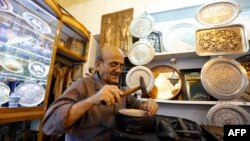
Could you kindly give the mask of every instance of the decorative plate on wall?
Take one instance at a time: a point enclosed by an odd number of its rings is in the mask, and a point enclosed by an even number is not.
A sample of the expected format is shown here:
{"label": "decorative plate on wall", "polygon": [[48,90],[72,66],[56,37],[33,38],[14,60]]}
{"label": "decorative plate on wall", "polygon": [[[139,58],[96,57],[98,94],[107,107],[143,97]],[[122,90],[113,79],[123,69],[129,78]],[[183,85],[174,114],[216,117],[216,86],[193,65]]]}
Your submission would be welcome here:
{"label": "decorative plate on wall", "polygon": [[45,77],[48,73],[48,71],[49,67],[44,64],[40,62],[35,61],[31,63],[30,63],[28,67],[29,69],[29,71],[33,76],[38,77]]}
{"label": "decorative plate on wall", "polygon": [[201,71],[201,78],[202,84],[207,92],[211,95],[220,100],[231,100],[240,97],[246,90],[248,86],[249,82],[246,72],[246,71],[240,64],[240,63],[230,58],[218,57],[219,58],[214,58],[205,63]]}
{"label": "decorative plate on wall", "polygon": [[31,26],[36,30],[44,34],[45,33],[50,33],[51,31],[51,29],[47,23],[43,20],[37,16],[33,14],[28,12],[24,12],[23,15],[24,20]]}
{"label": "decorative plate on wall", "polygon": [[239,106],[231,104],[223,103],[219,103],[214,106],[208,111],[207,116],[208,125],[213,126],[223,127],[225,125],[246,125],[250,124],[250,116],[248,112],[246,110]]}
{"label": "decorative plate on wall", "polygon": [[149,63],[154,57],[155,52],[154,49],[150,43],[146,41],[139,41],[135,43],[129,48],[128,57],[131,63],[135,65],[144,65]]}
{"label": "decorative plate on wall", "polygon": [[8,85],[4,84],[5,83],[0,82],[0,105],[5,103],[8,102],[10,91],[10,87],[9,89]]}
{"label": "decorative plate on wall", "polygon": [[244,26],[239,24],[234,24],[236,25],[231,25],[220,27],[215,27],[203,29],[200,29],[196,31],[196,53],[200,56],[222,55],[231,54],[240,54],[248,51],[249,47],[246,34],[245,31]]}
{"label": "decorative plate on wall", "polygon": [[188,23],[182,23],[171,27],[164,36],[164,42],[163,40],[164,47],[167,52],[174,52],[172,53],[180,52],[195,51],[195,32],[197,28],[196,26]]}
{"label": "decorative plate on wall", "polygon": [[3,58],[0,62],[0,66],[1,64],[3,68],[8,71],[14,73],[23,73],[23,68],[22,64],[18,61],[12,58],[10,58],[6,57],[8,58]]}
{"label": "decorative plate on wall", "polygon": [[20,96],[21,97],[19,103],[21,105],[27,107],[31,107],[36,106],[41,103],[44,99],[45,95],[45,89],[40,85],[36,83],[30,82],[25,82],[27,83],[22,83],[15,88],[15,94]]}
{"label": "decorative plate on wall", "polygon": [[238,15],[240,11],[240,8],[238,4],[232,2],[226,1],[222,1],[224,2],[218,2],[207,4],[206,4],[199,9],[196,14],[196,18],[201,24],[208,25],[220,25],[228,23],[234,20]]}
{"label": "decorative plate on wall", "polygon": [[155,21],[153,17],[149,15],[141,15],[143,16],[139,16],[132,20],[132,22],[130,24],[130,31],[132,35],[133,36],[139,38],[147,37],[153,30],[155,25]]}
{"label": "decorative plate on wall", "polygon": [[[154,78],[153,74],[150,69],[146,68],[148,67],[140,66],[136,66],[129,70],[129,71],[126,76],[126,84],[129,88],[133,88],[139,86],[140,84],[140,77],[143,77],[143,79],[147,87],[147,92],[149,92],[152,88],[154,84]],[[141,90],[139,90],[135,93],[140,94],[141,94]]]}
{"label": "decorative plate on wall", "polygon": [[149,93],[149,95],[151,98],[164,99],[171,99],[175,97],[179,94],[181,90],[182,82],[179,71],[178,71],[174,68],[170,66],[164,65],[159,65],[161,66],[156,66],[150,69],[153,72],[155,81],[152,89]]}

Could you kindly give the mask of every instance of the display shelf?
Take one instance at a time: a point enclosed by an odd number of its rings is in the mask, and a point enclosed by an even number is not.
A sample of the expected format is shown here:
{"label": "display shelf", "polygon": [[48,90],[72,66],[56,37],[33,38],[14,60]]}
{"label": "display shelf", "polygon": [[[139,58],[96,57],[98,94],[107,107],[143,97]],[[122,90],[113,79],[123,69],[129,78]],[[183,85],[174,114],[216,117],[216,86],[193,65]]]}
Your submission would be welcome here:
{"label": "display shelf", "polygon": [[201,57],[197,55],[196,52],[192,51],[188,51],[190,52],[175,52],[177,53],[173,52],[169,52],[155,53],[154,60],[155,61],[170,59],[174,57],[178,59],[185,58],[199,58]]}
{"label": "display shelf", "polygon": [[2,79],[10,81],[20,81],[18,80],[23,81],[38,82],[45,82],[47,81],[46,78],[42,79],[41,78],[33,77],[23,76],[23,74],[7,73],[9,72],[4,73],[6,72],[0,72],[0,79]]}
{"label": "display shelf", "polygon": [[82,62],[86,62],[86,59],[80,55],[79,55],[64,47],[58,46],[58,53],[65,57],[70,59],[74,61],[80,62],[84,61]]}
{"label": "display shelf", "polygon": [[46,110],[42,107],[25,107],[11,108],[1,107],[0,110],[0,124],[7,123],[15,122],[20,121],[30,120],[37,119],[42,119],[45,111]]}

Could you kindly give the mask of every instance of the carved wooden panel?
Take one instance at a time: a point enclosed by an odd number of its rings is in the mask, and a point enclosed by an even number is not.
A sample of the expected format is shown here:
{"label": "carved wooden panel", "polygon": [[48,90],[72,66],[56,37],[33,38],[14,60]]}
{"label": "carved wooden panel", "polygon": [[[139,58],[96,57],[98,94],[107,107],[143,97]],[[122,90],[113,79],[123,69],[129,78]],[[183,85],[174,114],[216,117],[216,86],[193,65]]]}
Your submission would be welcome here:
{"label": "carved wooden panel", "polygon": [[128,9],[112,13],[106,14],[102,16],[101,31],[100,45],[101,47],[108,46],[108,47],[112,46],[121,48],[124,52],[126,56],[127,55],[128,49],[129,46],[132,45],[132,37],[129,32],[129,25],[133,18],[133,8],[129,9]]}

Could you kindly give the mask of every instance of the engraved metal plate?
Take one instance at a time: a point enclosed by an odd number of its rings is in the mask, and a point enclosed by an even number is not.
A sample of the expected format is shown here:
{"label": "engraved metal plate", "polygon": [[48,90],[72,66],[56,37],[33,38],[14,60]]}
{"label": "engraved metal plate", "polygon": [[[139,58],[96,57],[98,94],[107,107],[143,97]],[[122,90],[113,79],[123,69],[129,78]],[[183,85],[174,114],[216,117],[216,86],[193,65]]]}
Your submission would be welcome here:
{"label": "engraved metal plate", "polygon": [[132,22],[130,24],[130,31],[132,35],[133,36],[139,38],[146,37],[153,31],[155,23],[155,21],[153,17],[149,15],[142,15],[144,16],[139,16],[132,20]]}
{"label": "engraved metal plate", "polygon": [[237,25],[233,25],[221,27],[217,27],[204,29],[200,29],[196,31],[196,53],[200,56],[220,55],[233,54],[238,54],[242,53],[247,52],[249,48],[248,43],[243,25],[235,24]]}
{"label": "engraved metal plate", "polygon": [[135,65],[144,65],[149,63],[154,57],[155,52],[154,49],[150,43],[145,41],[139,41],[135,43],[129,48],[128,57],[131,63]]}
{"label": "engraved metal plate", "polygon": [[215,126],[222,127],[225,125],[245,125],[250,123],[250,116],[248,112],[246,110],[239,106],[227,103],[218,103],[209,110],[207,114],[207,120],[209,125],[211,126]]}
{"label": "engraved metal plate", "polygon": [[31,74],[36,77],[45,77],[48,73],[48,66],[47,66],[44,64],[40,62],[35,61],[31,63],[30,63],[28,67],[29,69],[30,74]]}
{"label": "engraved metal plate", "polygon": [[224,2],[218,2],[207,4],[206,4],[199,9],[196,14],[196,18],[201,24],[208,25],[220,25],[228,23],[234,20],[238,15],[240,11],[240,8],[238,4],[232,2],[226,1],[222,1]]}
{"label": "engraved metal plate", "polygon": [[0,105],[5,103],[8,102],[9,95],[10,91],[10,87],[9,89],[8,85],[4,84],[5,83],[0,82]]}
{"label": "engraved metal plate", "polygon": [[[150,69],[146,68],[148,67],[140,66],[136,66],[129,70],[129,71],[126,76],[126,84],[129,88],[133,88],[140,85],[140,77],[143,77],[145,83],[147,87],[147,92],[149,92],[152,88],[154,84],[154,76]],[[141,94],[141,90],[137,90],[139,91],[136,91],[136,93]]]}
{"label": "engraved metal plate", "polygon": [[231,100],[240,97],[246,90],[248,86],[249,82],[247,76],[246,71],[240,64],[240,63],[232,59],[221,57],[217,57],[219,58],[214,58],[205,63],[201,71],[201,80],[202,84],[207,92],[211,95],[220,100]]}
{"label": "engraved metal plate", "polygon": [[164,38],[164,42],[163,42],[165,50],[168,52],[180,52],[195,51],[195,32],[197,28],[196,26],[188,23],[181,23],[176,25],[175,25],[168,30],[167,33]]}

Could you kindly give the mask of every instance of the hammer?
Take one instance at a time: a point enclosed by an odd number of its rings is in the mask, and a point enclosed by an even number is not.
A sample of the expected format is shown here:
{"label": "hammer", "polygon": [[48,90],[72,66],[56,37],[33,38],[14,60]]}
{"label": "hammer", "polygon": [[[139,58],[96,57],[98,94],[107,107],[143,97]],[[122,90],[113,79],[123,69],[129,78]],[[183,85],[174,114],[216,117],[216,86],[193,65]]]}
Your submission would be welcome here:
{"label": "hammer", "polygon": [[[144,81],[143,77],[140,77],[140,85],[136,87],[129,89],[126,90],[122,93],[124,94],[120,96],[124,97],[122,96],[127,96],[135,92],[140,89],[141,89],[142,93],[142,95],[147,95],[146,85]],[[105,105],[106,105],[106,102],[105,101],[101,101],[102,104]]]}

